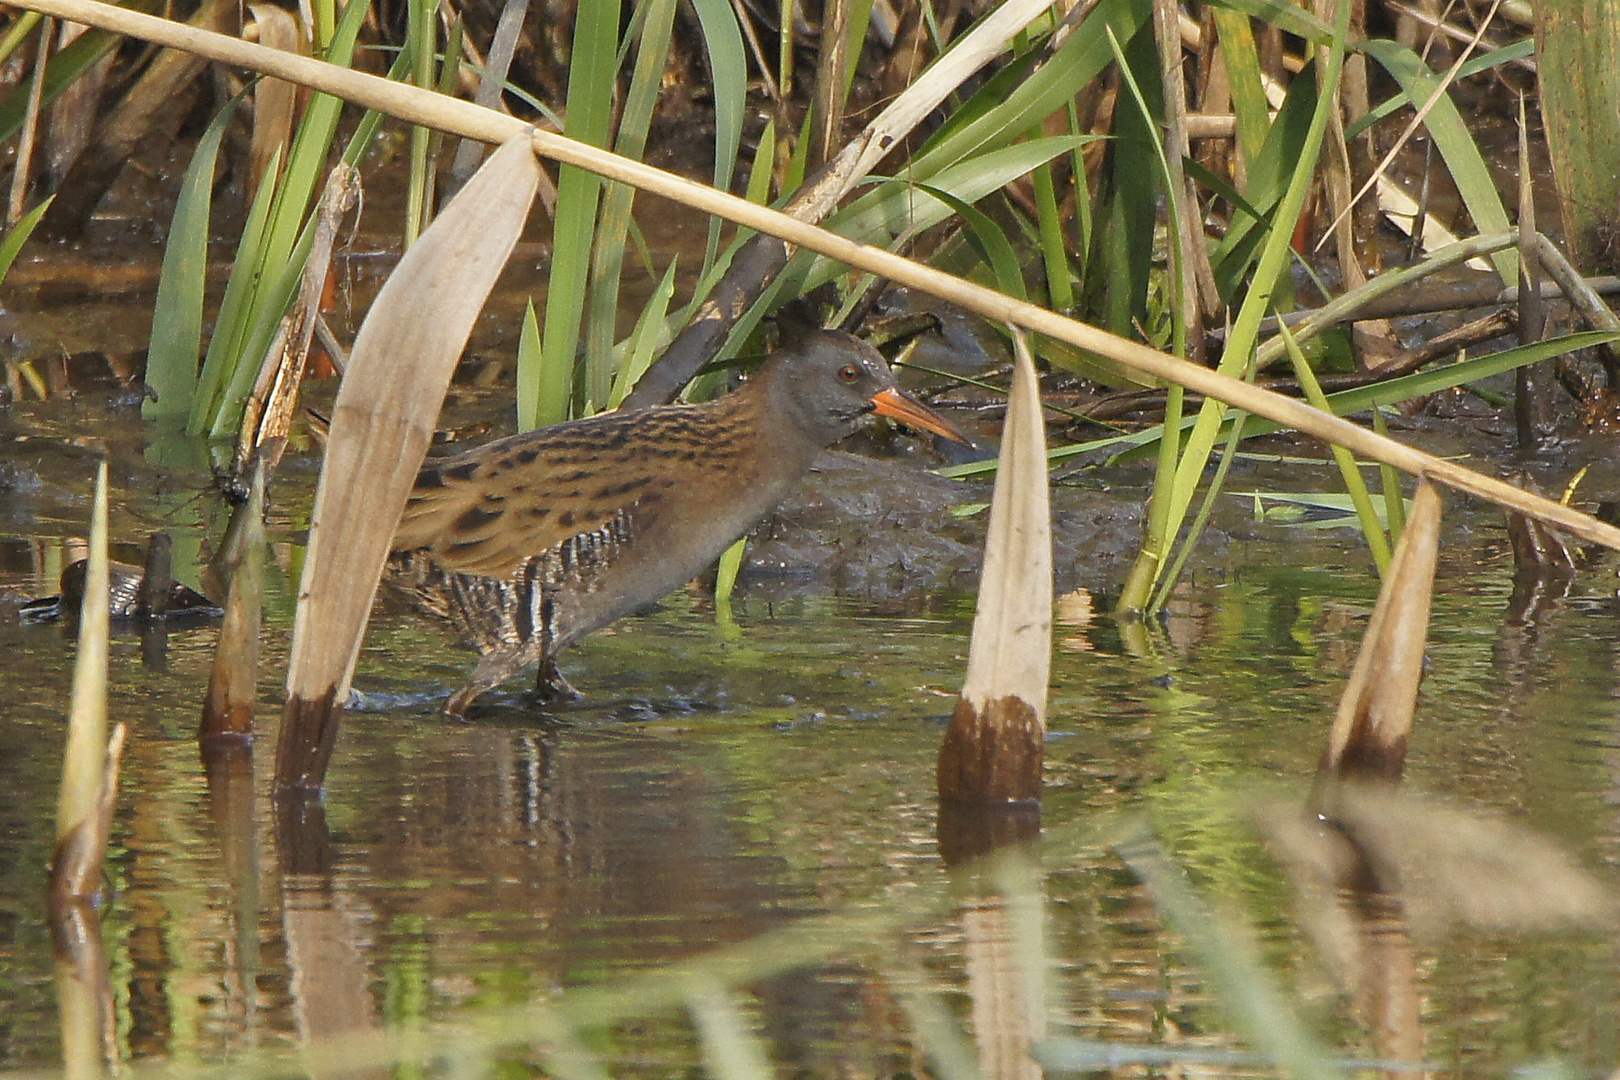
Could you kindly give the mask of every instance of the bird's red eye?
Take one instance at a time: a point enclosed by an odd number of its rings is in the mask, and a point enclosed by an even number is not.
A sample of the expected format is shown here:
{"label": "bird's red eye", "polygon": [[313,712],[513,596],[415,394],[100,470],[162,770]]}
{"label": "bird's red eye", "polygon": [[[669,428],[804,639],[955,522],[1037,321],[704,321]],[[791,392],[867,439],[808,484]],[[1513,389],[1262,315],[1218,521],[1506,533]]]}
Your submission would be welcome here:
{"label": "bird's red eye", "polygon": [[853,383],[860,377],[861,371],[857,366],[851,365],[846,365],[839,370],[837,374],[839,379],[846,383]]}

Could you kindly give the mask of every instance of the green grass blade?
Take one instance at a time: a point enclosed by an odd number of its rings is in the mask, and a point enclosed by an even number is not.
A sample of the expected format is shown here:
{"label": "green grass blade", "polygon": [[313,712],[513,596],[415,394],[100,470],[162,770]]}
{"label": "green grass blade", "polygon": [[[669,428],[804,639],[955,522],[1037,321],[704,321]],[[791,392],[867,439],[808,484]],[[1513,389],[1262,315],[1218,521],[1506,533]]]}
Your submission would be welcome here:
{"label": "green grass blade", "polygon": [[[1382,491],[1385,503],[1385,517],[1391,542],[1398,545],[1405,526],[1405,501],[1402,494],[1400,475],[1394,467],[1386,463],[1379,463]],[[1371,413],[1374,431],[1381,436],[1389,437],[1382,410],[1376,407]]]}
{"label": "green grass blade", "polygon": [[1146,610],[1162,610],[1187,563],[1222,491],[1231,467],[1238,457],[1238,448],[1245,434],[1245,419],[1248,414],[1234,409],[1225,428],[1227,437],[1215,470],[1205,490],[1203,498],[1184,539],[1172,558],[1168,571],[1162,574]]}
{"label": "green grass blade", "polygon": [[232,437],[239,428],[245,404],[282,318],[299,290],[313,239],[313,229],[307,229],[297,236],[292,250],[286,257],[265,264],[268,283],[261,281],[255,293],[255,307],[252,318],[246,326],[242,350],[232,368],[210,430],[211,438]]}
{"label": "green grass blade", "polygon": [[[1388,575],[1391,553],[1389,538],[1385,535],[1359,467],[1349,450],[1335,445],[1330,448],[1354,506],[1365,538],[1381,576]],[[1316,408],[1329,412],[1331,408],[1311,367],[1285,323],[1279,323],[1280,333],[1284,340],[1297,377],[1308,401]]]}
{"label": "green grass blade", "polygon": [[[1291,253],[1292,223],[1298,219],[1314,183],[1315,168],[1325,136],[1330,111],[1337,107],[1336,87],[1343,64],[1344,44],[1348,35],[1349,5],[1340,5],[1333,46],[1302,151],[1295,162],[1291,181],[1277,207],[1273,228],[1267,234],[1250,287],[1237,316],[1218,370],[1229,375],[1246,371],[1253,356],[1264,314],[1272,308],[1272,296],[1283,280]],[[1207,399],[1193,428],[1175,476],[1167,535],[1177,534],[1214,446],[1226,407],[1215,399]],[[1197,536],[1190,533],[1184,543],[1196,543]],[[1307,73],[1299,81],[1311,78]]]}
{"label": "green grass blade", "polygon": [[[1279,205],[1299,171],[1299,164],[1311,141],[1313,124],[1321,112],[1315,79],[1306,73],[1295,79],[1269,129],[1259,154],[1253,159],[1243,193],[1250,214],[1235,216],[1224,238],[1210,255],[1220,293],[1229,300],[1234,298],[1253,265],[1275,219],[1279,216]],[[1284,232],[1292,232],[1291,220]]]}
{"label": "green grass blade", "polygon": [[1217,4],[1210,7],[1221,48],[1221,53],[1226,69],[1236,125],[1238,143],[1245,165],[1251,168],[1260,154],[1271,125],[1269,106],[1265,93],[1263,76],[1251,24],[1243,14]]}
{"label": "green grass blade", "polygon": [[716,622],[723,626],[733,623],[731,603],[732,596],[746,550],[747,540],[745,536],[732,543],[718,560],[714,598],[716,610]]}
{"label": "green grass blade", "polygon": [[1287,33],[1306,39],[1316,45],[1326,45],[1334,40],[1334,29],[1303,6],[1283,0],[1211,0],[1211,6],[1218,10],[1222,8],[1272,24]]}
{"label": "green grass blade", "polygon": [[[410,132],[409,172],[407,190],[407,205],[404,224],[404,246],[408,249],[416,240],[427,223],[431,198],[428,154],[431,129],[421,125],[411,125]],[[411,76],[413,84],[424,89],[434,89],[435,81],[433,72],[438,22],[436,15],[438,5],[436,0],[407,0],[407,33],[411,42],[414,61]]]}
{"label": "green grass blade", "polygon": [[[554,254],[548,286],[538,372],[519,369],[519,386],[532,388],[532,393],[519,396],[518,405],[519,426],[525,429],[557,423],[568,418],[573,396],[573,375],[580,342],[581,319],[587,303],[590,269],[602,181],[592,173],[567,165],[560,167],[554,237]],[[621,5],[618,0],[600,0],[578,7],[569,80],[566,135],[598,148],[607,146],[612,119]]]}
{"label": "green grass blade", "polygon": [[[1510,227],[1508,215],[1480,150],[1449,93],[1441,93],[1423,122],[1444,160],[1478,232],[1495,232]],[[1421,105],[1429,101],[1443,81],[1443,76],[1431,70],[1415,52],[1391,40],[1371,40],[1360,43],[1360,49],[1377,61],[1401,85],[1409,101]],[[1509,286],[1518,283],[1518,251],[1507,247],[1490,255],[1502,283]]]}
{"label": "green grass blade", "polygon": [[241,98],[229,101],[202,134],[182,182],[168,236],[155,300],[145,382],[157,396],[142,403],[143,417],[174,416],[189,412],[197,389],[205,294],[212,189],[218,153],[225,130]]}
{"label": "green grass blade", "polygon": [[[715,114],[715,149],[714,186],[723,191],[730,190],[741,143],[747,95],[747,56],[737,17],[727,0],[693,0],[693,7],[698,16],[711,76]],[[718,252],[720,220],[714,219],[711,223],[705,251],[704,269],[713,264]]]}
{"label": "green grass blade", "polygon": [[[1457,80],[1518,60],[1533,57],[1535,53],[1535,40],[1528,38],[1471,58],[1458,69]],[[1394,95],[1370,109],[1368,113],[1346,128],[1346,140],[1353,140],[1375,124],[1402,108],[1416,108],[1422,102],[1414,103],[1405,91]]]}
{"label": "green grass blade", "polygon": [[[621,380],[615,380],[613,349],[625,252],[625,237],[631,223],[634,189],[623,184],[610,184],[604,194],[591,271],[590,312],[586,328],[585,377],[588,410],[604,406]],[[638,9],[640,28],[634,69],[619,124],[615,149],[623,157],[641,159],[668,58],[676,0],[649,0]]]}
{"label": "green grass blade", "polygon": [[[313,93],[287,155],[287,163],[273,196],[253,263],[238,262],[231,278],[244,277],[240,324],[221,350],[218,328],[204,367],[204,389],[223,388],[195,404],[189,430],[207,430],[212,437],[230,437],[239,423],[244,402],[277,325],[294,296],[303,271],[298,252],[307,253],[312,237],[304,228],[313,196],[325,174],[342,102],[329,94]],[[330,63],[349,64],[368,5],[354,2],[345,9],[326,55]]]}
{"label": "green grass blade", "polygon": [[187,430],[190,435],[199,435],[208,430],[219,407],[231,364],[240,353],[248,328],[249,305],[258,279],[252,270],[261,266],[270,214],[279,185],[280,151],[267,171],[251,204],[235,254],[235,267],[227,283],[215,320],[212,336],[192,404]]}
{"label": "green grass blade", "polygon": [[1366,409],[1389,404],[1471,383],[1570,352],[1620,340],[1620,335],[1613,332],[1589,331],[1552,338],[1485,356],[1330,395],[1328,400],[1337,415],[1349,415]]}
{"label": "green grass blade", "polygon": [[1037,225],[1047,288],[1047,303],[1054,311],[1067,312],[1075,308],[1074,272],[1069,260],[1055,180],[1051,164],[1047,163],[1040,166],[1032,173],[1037,211]]}
{"label": "green grass blade", "polygon": [[525,311],[518,344],[516,359],[518,377],[517,392],[520,401],[532,396],[537,388],[528,382],[541,370],[542,358],[542,348],[540,326],[532,296],[526,302]]}
{"label": "green grass blade", "polygon": [[[1545,340],[1458,363],[1327,395],[1328,411],[1341,417],[1465,385],[1514,370],[1521,366],[1620,339],[1614,332],[1590,331]],[[1053,461],[1101,449],[1120,448],[1110,463],[1128,463],[1152,451],[1154,443],[1162,436],[1162,426],[1155,426],[1135,433],[1105,438],[1053,451]],[[1244,421],[1243,438],[1250,438],[1282,430],[1282,424],[1250,415]],[[963,477],[980,475],[994,467],[985,463],[974,463],[943,471],[944,475]],[[1183,429],[1192,422],[1183,420]]]}
{"label": "green grass blade", "polygon": [[[827,228],[854,239],[887,247],[898,236],[936,225],[954,213],[954,204],[932,194],[937,191],[965,203],[974,203],[1048,161],[1096,138],[1088,135],[1054,137],[1020,143],[985,153],[926,176],[915,175],[884,182],[829,219]],[[804,289],[813,288],[845,272],[842,264],[816,256],[804,266]],[[926,187],[914,181],[926,180]]]}
{"label": "green grass blade", "polygon": [[40,12],[24,11],[15,20],[0,39],[0,64],[10,59],[15,52],[34,32],[44,17]]}
{"label": "green grass blade", "polygon": [[48,209],[55,196],[53,195],[47,198],[23,215],[0,242],[0,282],[6,277],[22,248]]}
{"label": "green grass blade", "polygon": [[777,151],[776,120],[770,116],[762,130],[751,166],[745,196],[749,201],[762,205],[769,204]]}
{"label": "green grass blade", "polygon": [[653,357],[672,336],[667,320],[668,306],[674,294],[678,260],[673,260],[638,317],[637,324],[625,344],[624,355],[608,406],[616,409],[651,364]]}
{"label": "green grass blade", "polygon": [[1133,0],[1101,0],[1091,14],[1073,31],[1048,61],[1030,72],[1027,64],[1012,64],[990,79],[926,142],[910,164],[913,175],[928,178],[947,165],[1018,140],[1033,126],[1066,106],[1112,59],[1104,28],[1111,30],[1120,42],[1129,40],[1149,21],[1147,5]]}
{"label": "green grass blade", "polygon": [[1019,259],[1012,243],[998,225],[987,215],[969,203],[941,189],[925,184],[917,184],[917,189],[943,201],[964,221],[968,241],[978,254],[984,264],[993,270],[999,291],[1021,300],[1028,299]]}
{"label": "green grass blade", "polygon": [[[1145,25],[1131,39],[1116,39],[1111,28],[1104,28],[1108,47],[1137,107],[1116,109],[1109,192],[1106,207],[1110,227],[1102,238],[1107,252],[1101,265],[1109,268],[1104,280],[1102,324],[1120,336],[1136,336],[1150,324],[1148,301],[1154,269],[1154,245],[1163,177],[1155,151],[1161,148],[1160,119],[1164,113],[1157,47],[1151,25]],[[1179,253],[1179,244],[1171,244],[1171,250]]]}
{"label": "green grass blade", "polygon": [[698,16],[713,84],[716,132],[716,155],[713,186],[729,191],[741,142],[747,97],[747,58],[741,31],[732,8],[725,0],[694,0],[693,6]]}
{"label": "green grass blade", "polygon": [[[1159,131],[1164,124],[1163,86],[1157,66],[1157,44],[1152,35],[1144,30],[1138,37],[1142,53],[1136,63],[1154,66],[1143,73],[1154,76],[1145,84],[1154,90],[1151,100],[1127,55],[1110,33],[1109,40],[1122,78],[1136,107],[1136,119],[1149,137],[1136,140],[1139,149],[1143,144],[1151,148],[1155,185],[1140,183],[1130,185],[1131,201],[1145,203],[1128,216],[1136,218],[1147,243],[1138,246],[1145,250],[1132,253],[1132,262],[1141,268],[1144,301],[1151,272],[1153,223],[1160,194],[1171,192],[1175,182]],[[1173,242],[1168,245],[1170,257],[1169,283],[1173,299],[1170,305],[1173,328],[1174,354],[1185,357],[1187,332],[1182,284],[1185,279],[1182,245]],[[1165,198],[1168,232],[1171,237],[1181,237],[1183,227],[1177,198]],[[1126,155],[1121,154],[1118,160],[1125,175],[1129,175]],[[1149,324],[1145,309],[1136,320],[1144,328]]]}

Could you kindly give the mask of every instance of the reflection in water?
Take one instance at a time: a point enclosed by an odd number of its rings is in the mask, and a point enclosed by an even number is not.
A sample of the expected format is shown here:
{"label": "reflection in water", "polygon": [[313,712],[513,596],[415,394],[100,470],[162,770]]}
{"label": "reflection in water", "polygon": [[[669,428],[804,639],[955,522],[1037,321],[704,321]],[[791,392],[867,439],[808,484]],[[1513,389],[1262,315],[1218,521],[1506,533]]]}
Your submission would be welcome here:
{"label": "reflection in water", "polygon": [[99,917],[93,905],[84,901],[67,901],[52,913],[51,936],[56,958],[56,983],[62,1045],[62,1065],[67,1080],[88,1080],[104,1075],[107,1065],[120,1060],[116,1013]]}
{"label": "reflection in water", "polygon": [[[736,638],[717,639],[701,602],[677,596],[663,613],[630,620],[580,651],[568,674],[589,696],[585,705],[545,718],[518,701],[477,726],[449,725],[427,710],[354,712],[338,749],[322,827],[294,845],[265,800],[268,760],[198,764],[193,736],[213,631],[184,630],[170,637],[167,673],[142,666],[135,637],[114,640],[112,710],[132,726],[103,923],[122,1056],[218,1061],[253,1050],[288,1051],[320,1025],[417,1025],[539,1000],[772,930],[798,914],[844,907],[887,912],[945,881],[933,804],[933,765],[949,700],[931,692],[959,684],[967,606],[952,598],[896,615],[826,601],[740,602]],[[1374,580],[1313,543],[1234,543],[1225,576],[1206,571],[1178,597],[1173,647],[1129,657],[1107,620],[1086,629],[1087,651],[1060,649],[1054,658],[1042,881],[1061,1000],[1009,1008],[1115,1053],[1175,1051],[1221,1075],[1251,1071],[1206,981],[1114,855],[1054,847],[1053,837],[1107,814],[1150,812],[1168,854],[1208,894],[1244,911],[1288,986],[1320,987],[1320,953],[1300,943],[1298,912],[1252,835],[1230,824],[1230,798],[1259,780],[1306,783],[1370,607]],[[1461,562],[1441,567],[1424,693],[1407,766],[1416,785],[1536,827],[1587,858],[1620,860],[1612,807],[1617,641],[1612,605],[1585,576],[1513,667],[1499,648],[1507,575]],[[1307,997],[1308,1018],[1337,1054],[1365,1059],[1413,1052],[1397,1019],[1422,1000],[1426,1056],[1497,1074],[1555,1049],[1584,1066],[1599,1067],[1620,997],[1603,931],[1520,939],[1498,932],[1424,937],[1425,911],[1401,892],[1407,940],[1389,908],[1371,912],[1362,948],[1384,984]],[[933,1066],[915,1043],[911,987],[938,986],[948,1016],[981,1036],[997,1028],[978,1007],[1005,938],[980,907],[925,912],[906,933],[873,949],[829,947],[834,963],[749,984],[727,999],[759,1031],[780,1076],[916,1076]],[[7,977],[0,981],[0,1064],[61,1064],[53,963],[41,897],[71,648],[57,630],[0,619],[0,653],[10,664],[0,737],[0,921]],[[426,700],[460,675],[466,658],[413,622],[380,617],[356,679],[376,699]],[[666,1076],[700,1067],[694,1022],[677,1011],[614,1028],[612,1074]],[[1437,874],[1458,848],[1457,833],[1400,828],[1402,858]],[[4,585],[30,592],[61,547],[3,546]],[[285,596],[267,596],[266,672],[278,670],[286,632]],[[268,758],[274,705],[260,709],[260,757]],[[1469,850],[1500,853],[1494,832]],[[1392,823],[1430,820],[1401,808]]]}

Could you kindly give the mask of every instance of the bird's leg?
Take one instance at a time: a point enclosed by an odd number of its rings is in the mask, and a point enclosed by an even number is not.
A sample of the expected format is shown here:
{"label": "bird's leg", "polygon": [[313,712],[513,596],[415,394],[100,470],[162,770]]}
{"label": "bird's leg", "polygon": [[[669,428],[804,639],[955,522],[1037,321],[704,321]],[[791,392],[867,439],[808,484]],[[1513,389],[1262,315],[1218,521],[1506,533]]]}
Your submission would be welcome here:
{"label": "bird's leg", "polygon": [[555,658],[557,649],[555,638],[556,618],[554,590],[556,586],[557,567],[554,553],[532,562],[527,574],[534,585],[532,594],[534,635],[538,640],[539,661],[537,675],[536,692],[541,701],[546,703],[579,700],[583,696],[569,684],[557,667]]}
{"label": "bird's leg", "polygon": [[537,674],[536,692],[543,702],[570,701],[579,700],[584,696],[572,686],[561,673],[556,664],[555,658],[550,656],[541,658]]}
{"label": "bird's leg", "polygon": [[466,710],[481,695],[499,685],[535,660],[534,642],[495,649],[483,654],[465,686],[451,695],[442,708],[446,715],[459,719],[464,718]]}

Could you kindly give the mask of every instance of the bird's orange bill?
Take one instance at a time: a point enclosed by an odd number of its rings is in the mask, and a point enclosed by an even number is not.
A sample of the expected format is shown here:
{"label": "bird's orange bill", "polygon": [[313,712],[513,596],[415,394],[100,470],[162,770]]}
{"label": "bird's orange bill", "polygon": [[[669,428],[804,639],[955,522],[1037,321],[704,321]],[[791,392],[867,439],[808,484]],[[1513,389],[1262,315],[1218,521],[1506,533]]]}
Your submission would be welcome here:
{"label": "bird's orange bill", "polygon": [[886,388],[872,397],[871,402],[877,415],[888,417],[912,427],[931,432],[965,446],[973,446],[972,441],[960,433],[941,416],[909,395],[895,388]]}

